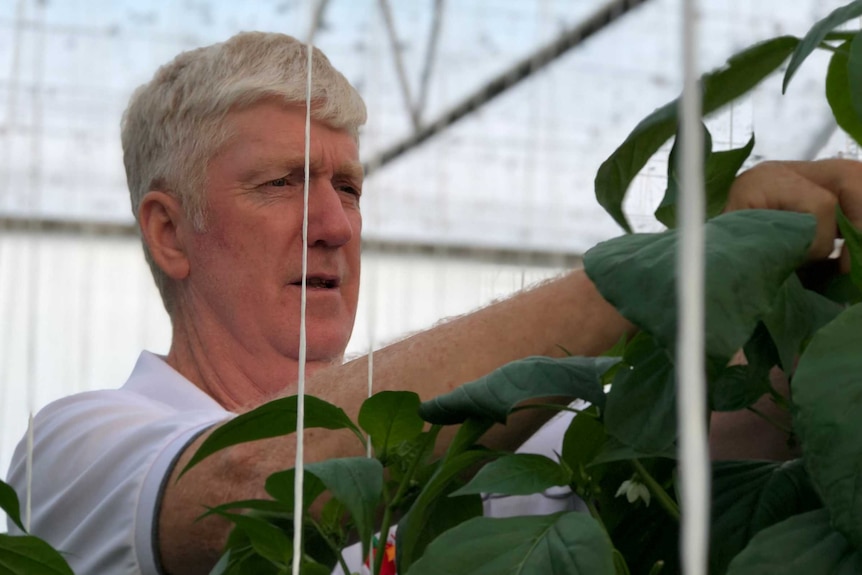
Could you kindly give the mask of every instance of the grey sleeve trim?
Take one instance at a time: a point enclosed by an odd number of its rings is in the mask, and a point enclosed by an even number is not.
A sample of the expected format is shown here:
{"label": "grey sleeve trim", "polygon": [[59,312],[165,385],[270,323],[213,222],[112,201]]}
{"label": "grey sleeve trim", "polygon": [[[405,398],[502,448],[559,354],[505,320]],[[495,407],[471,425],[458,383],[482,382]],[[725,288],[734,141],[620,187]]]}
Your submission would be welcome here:
{"label": "grey sleeve trim", "polygon": [[182,455],[192,443],[198,439],[201,435],[210,430],[213,426],[208,426],[193,435],[175,455],[169,465],[168,471],[162,479],[159,488],[156,499],[156,505],[154,506],[151,539],[152,551],[158,575],[169,575],[162,564],[159,542],[160,512],[166,488],[175,467]]}

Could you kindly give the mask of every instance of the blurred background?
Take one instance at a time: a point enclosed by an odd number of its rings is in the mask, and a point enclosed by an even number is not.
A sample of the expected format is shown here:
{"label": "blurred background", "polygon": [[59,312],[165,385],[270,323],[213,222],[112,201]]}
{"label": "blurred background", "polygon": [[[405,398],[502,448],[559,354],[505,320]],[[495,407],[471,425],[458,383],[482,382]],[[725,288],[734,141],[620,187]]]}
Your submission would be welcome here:
{"label": "blurred background", "polygon": [[[681,0],[527,0],[252,0],[0,0],[0,474],[4,475],[14,446],[26,429],[28,413],[61,396],[90,389],[122,386],[142,348],[164,354],[169,347],[170,326],[144,261],[129,206],[119,140],[119,121],[131,92],[180,51],[224,40],[241,30],[280,31],[314,41],[365,96],[370,119],[361,136],[361,153],[371,170],[364,188],[363,296],[349,353],[355,356],[578,265],[585,249],[622,232],[596,203],[592,182],[599,165],[645,115],[676,96],[681,88]],[[777,77],[711,120],[715,148],[739,147],[757,132],[753,161],[858,155],[855,146],[834,124],[824,98],[825,55],[817,55],[805,64],[783,98]],[[699,57],[703,71],[719,66],[733,53],[757,41],[783,34],[801,35],[845,0],[700,0]],[[657,156],[634,183],[625,208],[638,231],[660,230],[651,215],[665,190],[666,155]],[[565,48],[545,64],[530,58],[554,43]],[[445,119],[472,97],[471,109],[454,123]]]}

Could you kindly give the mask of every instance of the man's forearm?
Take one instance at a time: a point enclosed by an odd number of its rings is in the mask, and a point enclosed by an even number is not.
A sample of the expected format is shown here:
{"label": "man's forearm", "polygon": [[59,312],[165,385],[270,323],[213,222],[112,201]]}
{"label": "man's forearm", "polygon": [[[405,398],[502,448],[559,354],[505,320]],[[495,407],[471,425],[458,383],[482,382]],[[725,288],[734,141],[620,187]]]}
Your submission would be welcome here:
{"label": "man's forearm", "polygon": [[[598,293],[583,271],[576,271],[473,313],[452,320],[374,352],[374,390],[414,390],[424,400],[446,393],[511,361],[531,355],[563,356],[567,351],[576,355],[596,355],[606,350],[633,328]],[[282,438],[233,447],[208,459],[177,483],[171,480],[162,506],[160,538],[163,560],[170,573],[192,573],[196,566],[212,564],[228,530],[224,522],[213,520],[195,524],[195,537],[189,537],[190,525],[206,505],[216,505],[225,501],[263,496],[264,479],[274,471],[291,467],[295,453],[292,438]],[[353,420],[367,394],[367,358],[363,357],[344,365],[322,369],[310,377],[305,391],[342,407]],[[525,410],[510,418],[508,426],[497,426],[488,433],[485,442],[496,448],[515,449],[553,414],[546,410]],[[313,461],[362,454],[362,447],[350,433],[309,430],[306,436],[306,461]],[[200,550],[180,548],[179,541],[200,541]],[[442,434],[438,446],[443,449],[452,432]],[[179,469],[198,445],[194,445],[183,456]],[[296,393],[292,387],[286,394]]]}

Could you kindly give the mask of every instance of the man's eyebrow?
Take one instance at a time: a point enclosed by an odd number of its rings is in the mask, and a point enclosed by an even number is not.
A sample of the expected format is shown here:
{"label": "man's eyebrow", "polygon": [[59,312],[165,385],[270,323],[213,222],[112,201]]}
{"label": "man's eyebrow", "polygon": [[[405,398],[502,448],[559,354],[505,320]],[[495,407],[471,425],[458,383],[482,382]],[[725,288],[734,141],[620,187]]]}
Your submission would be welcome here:
{"label": "man's eyebrow", "polygon": [[[269,158],[243,172],[241,176],[241,181],[252,181],[275,174],[287,174],[297,171],[303,172],[305,161],[303,155],[294,157],[279,157]],[[364,169],[362,163],[349,161],[341,164],[334,169],[334,176],[341,177],[362,181],[364,177]],[[313,160],[310,165],[310,170],[312,174],[321,172],[321,163]]]}
{"label": "man's eyebrow", "polygon": [[351,162],[345,162],[338,166],[335,171],[335,176],[346,177],[356,180],[361,181],[364,179],[364,169],[362,164],[358,162]]}
{"label": "man's eyebrow", "polygon": [[283,175],[296,170],[304,170],[304,158],[301,156],[296,158],[288,157],[274,157],[264,159],[240,173],[240,181],[253,181],[276,174]]}

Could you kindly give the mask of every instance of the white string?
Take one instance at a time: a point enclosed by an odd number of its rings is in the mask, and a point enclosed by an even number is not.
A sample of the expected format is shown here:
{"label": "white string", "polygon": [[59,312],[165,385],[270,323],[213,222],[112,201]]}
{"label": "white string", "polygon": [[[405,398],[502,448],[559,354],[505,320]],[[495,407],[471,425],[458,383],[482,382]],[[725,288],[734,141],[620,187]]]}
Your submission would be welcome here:
{"label": "white string", "polygon": [[33,454],[34,432],[34,420],[32,408],[29,414],[26,441],[27,448],[26,471],[26,482],[27,486],[25,502],[24,526],[26,531],[30,532],[32,511],[32,472]]}
{"label": "white string", "polygon": [[302,556],[303,497],[304,477],[304,412],[306,344],[306,321],[308,246],[308,216],[310,173],[311,103],[313,47],[310,41],[314,34],[309,34],[309,41],[306,45],[307,60],[305,136],[304,161],[304,184],[302,242],[302,266],[299,353],[298,358],[299,363],[297,389],[297,411],[294,504],[292,574],[299,575]]}
{"label": "white string", "polygon": [[35,71],[36,85],[32,98],[32,128],[30,142],[33,165],[30,170],[29,183],[30,190],[29,223],[28,277],[29,289],[28,309],[27,382],[27,399],[29,416],[28,421],[27,442],[25,512],[25,527],[29,531],[30,527],[32,500],[32,481],[34,422],[33,414],[36,408],[37,354],[38,338],[41,259],[41,239],[38,232],[42,228],[38,223],[38,213],[41,207],[41,140],[43,115],[41,82],[43,81],[45,32],[43,25],[44,14],[41,5],[37,4],[34,20],[36,24],[35,46],[33,67]]}
{"label": "white string", "polygon": [[[367,394],[370,398],[373,393],[373,369],[374,351],[376,330],[377,298],[376,265],[371,270],[369,277],[368,290],[370,294],[368,306],[367,334],[368,340],[367,381]],[[366,454],[368,458],[372,458],[372,447],[370,433],[367,438]]]}
{"label": "white string", "polygon": [[684,0],[683,5],[683,59],[684,85],[682,101],[682,116],[681,177],[683,185],[680,200],[681,213],[678,248],[677,289],[679,300],[677,350],[678,370],[677,379],[679,435],[680,441],[681,550],[684,575],[701,575],[706,573],[708,543],[710,476],[706,420],[704,345],[704,228],[702,223],[705,211],[702,172],[703,145],[701,122],[701,96],[697,80],[697,11],[696,0]]}

